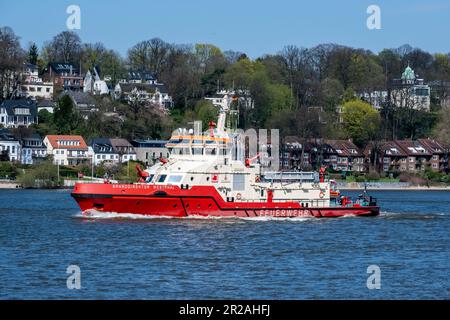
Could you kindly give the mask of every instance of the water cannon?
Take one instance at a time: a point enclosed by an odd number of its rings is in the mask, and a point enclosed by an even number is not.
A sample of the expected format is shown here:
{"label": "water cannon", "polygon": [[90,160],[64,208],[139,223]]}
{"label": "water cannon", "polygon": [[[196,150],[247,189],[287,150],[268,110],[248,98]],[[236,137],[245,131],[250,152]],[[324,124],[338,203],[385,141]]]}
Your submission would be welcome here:
{"label": "water cannon", "polygon": [[255,157],[245,159],[245,165],[247,168],[250,167],[252,162],[261,157],[261,153],[259,153],[254,156]]}

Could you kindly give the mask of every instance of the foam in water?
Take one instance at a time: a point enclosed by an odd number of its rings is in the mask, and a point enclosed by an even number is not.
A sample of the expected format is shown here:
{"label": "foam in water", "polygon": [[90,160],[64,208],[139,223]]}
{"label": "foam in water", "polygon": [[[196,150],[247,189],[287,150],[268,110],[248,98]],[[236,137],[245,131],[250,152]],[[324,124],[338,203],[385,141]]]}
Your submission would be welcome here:
{"label": "foam in water", "polygon": [[228,220],[232,220],[259,221],[296,221],[300,222],[315,219],[314,217],[272,217],[268,216],[260,217],[255,217],[215,216],[197,216],[195,215],[181,218],[177,217],[167,216],[145,215],[140,214],[126,213],[105,212],[92,209],[77,213],[75,216],[76,218],[89,219],[130,219],[139,220],[144,219],[148,220],[161,219],[177,219],[184,220],[188,219],[193,220],[220,220],[224,219]]}

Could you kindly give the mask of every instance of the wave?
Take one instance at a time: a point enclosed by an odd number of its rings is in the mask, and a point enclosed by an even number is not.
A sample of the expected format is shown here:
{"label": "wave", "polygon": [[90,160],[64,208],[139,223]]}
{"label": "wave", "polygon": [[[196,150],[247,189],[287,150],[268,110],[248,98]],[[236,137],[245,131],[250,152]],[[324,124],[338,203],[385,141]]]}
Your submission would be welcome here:
{"label": "wave", "polygon": [[[276,221],[304,222],[309,221],[328,220],[327,218],[303,217],[273,217],[269,216],[257,217],[215,216],[202,216],[196,215],[185,217],[181,217],[148,215],[128,213],[120,213],[99,211],[92,209],[84,212],[80,212],[73,216],[76,218],[85,219],[102,220],[100,219],[111,220],[193,220],[212,221],[216,220],[239,221],[253,221],[257,222]],[[416,219],[420,220],[442,218],[450,217],[450,213],[448,212],[427,213],[421,212],[402,212],[382,211],[378,217],[370,217],[377,219],[402,220],[407,220]],[[347,219],[352,218],[361,219],[361,217],[350,214],[332,219]]]}
{"label": "wave", "polygon": [[450,212],[398,212],[386,211],[382,211],[379,216],[380,218],[393,219],[397,219],[401,220],[402,219],[426,219],[443,218],[448,217],[450,216]]}
{"label": "wave", "polygon": [[214,220],[225,220],[230,221],[234,220],[253,221],[295,221],[299,222],[306,221],[315,220],[318,218],[310,217],[270,217],[266,216],[262,217],[252,217],[220,216],[205,216],[193,215],[185,217],[181,217],[148,215],[128,213],[120,213],[99,211],[93,209],[78,213],[73,217],[83,219],[112,219],[110,220],[119,219],[144,220]]}

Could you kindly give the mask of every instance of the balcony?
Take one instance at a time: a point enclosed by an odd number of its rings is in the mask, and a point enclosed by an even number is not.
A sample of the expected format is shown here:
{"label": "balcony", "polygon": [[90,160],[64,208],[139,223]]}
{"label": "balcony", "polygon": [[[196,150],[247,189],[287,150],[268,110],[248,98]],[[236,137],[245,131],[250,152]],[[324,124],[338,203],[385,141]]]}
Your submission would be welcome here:
{"label": "balcony", "polygon": [[88,159],[92,157],[87,156],[89,155],[83,154],[76,154],[68,153],[67,155],[67,159]]}

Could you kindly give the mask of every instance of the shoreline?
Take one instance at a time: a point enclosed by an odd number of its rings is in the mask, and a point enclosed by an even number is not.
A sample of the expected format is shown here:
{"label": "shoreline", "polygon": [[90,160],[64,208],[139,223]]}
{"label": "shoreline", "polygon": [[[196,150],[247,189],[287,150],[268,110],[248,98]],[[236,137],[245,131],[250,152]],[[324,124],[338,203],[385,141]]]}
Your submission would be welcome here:
{"label": "shoreline", "polygon": [[[385,191],[450,191],[450,186],[446,187],[440,186],[421,186],[399,187],[378,187],[380,188],[368,186],[367,189],[369,191],[378,191],[376,190]],[[342,190],[362,190],[365,188],[363,187],[340,187],[337,189]]]}
{"label": "shoreline", "polygon": [[[450,191],[450,186],[392,186],[388,186],[376,187],[368,185],[367,188],[368,191],[378,191],[376,190],[383,191]],[[5,185],[0,183],[0,190],[69,190],[73,188],[69,186],[51,188],[24,188],[17,184],[9,184]],[[364,186],[339,186],[337,189],[341,191],[351,191],[364,190]]]}

